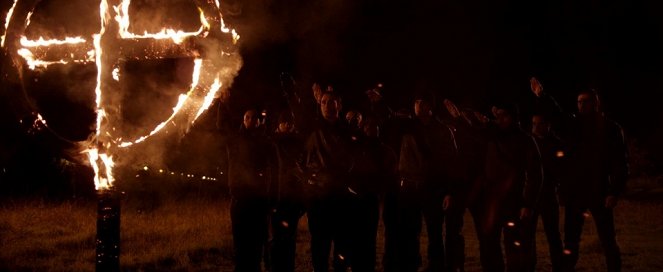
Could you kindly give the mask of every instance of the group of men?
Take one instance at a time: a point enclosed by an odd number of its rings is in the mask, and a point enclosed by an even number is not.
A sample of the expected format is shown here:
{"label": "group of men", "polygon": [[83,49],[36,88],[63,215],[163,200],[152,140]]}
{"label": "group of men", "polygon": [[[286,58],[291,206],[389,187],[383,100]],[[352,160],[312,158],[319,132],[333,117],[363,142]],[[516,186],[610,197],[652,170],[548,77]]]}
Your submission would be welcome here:
{"label": "group of men", "polygon": [[[296,245],[298,222],[306,214],[310,236],[311,259],[315,272],[329,271],[330,260],[334,271],[375,271],[378,222],[382,218],[384,225],[384,256],[382,263],[385,271],[418,271],[423,263],[419,250],[422,228],[425,222],[427,237],[427,271],[464,271],[465,247],[462,233],[464,212],[470,210],[479,241],[482,271],[536,271],[536,224],[541,215],[548,242],[553,271],[575,271],[584,219],[591,211],[605,252],[608,271],[621,271],[620,251],[615,239],[613,211],[627,178],[626,148],[621,128],[601,114],[599,96],[587,89],[578,93],[578,114],[565,114],[536,78],[529,80],[536,100],[531,129],[528,133],[520,127],[518,108],[512,103],[501,103],[492,107],[490,117],[471,109],[461,109],[447,99],[438,107],[433,92],[421,92],[414,97],[412,115],[392,112],[376,89],[367,91],[369,103],[363,111],[349,110],[343,117],[343,99],[331,88],[323,89],[315,83],[311,104],[295,96],[290,97],[289,109],[281,114],[274,133],[266,133],[257,110],[251,108],[245,112],[242,126],[228,141],[227,147],[232,226],[236,271],[261,271],[263,262],[269,271],[295,271]],[[562,243],[559,226],[560,204],[565,207],[564,238]],[[445,109],[450,117],[440,121],[436,108]]]}

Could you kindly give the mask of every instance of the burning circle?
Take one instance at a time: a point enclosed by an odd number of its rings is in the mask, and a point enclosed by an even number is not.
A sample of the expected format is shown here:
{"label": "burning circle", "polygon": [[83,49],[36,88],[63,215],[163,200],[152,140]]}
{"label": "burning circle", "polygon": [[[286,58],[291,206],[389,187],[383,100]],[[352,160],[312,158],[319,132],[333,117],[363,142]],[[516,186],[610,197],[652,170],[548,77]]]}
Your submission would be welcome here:
{"label": "burning circle", "polygon": [[[131,146],[142,142],[161,131],[166,131],[184,133],[211,104],[216,94],[223,85],[229,85],[241,66],[241,59],[235,47],[239,37],[236,31],[226,26],[221,15],[219,0],[193,0],[200,14],[200,27],[198,31],[192,32],[165,29],[157,33],[136,34],[129,31],[130,22],[129,13],[130,0],[101,0],[99,5],[100,25],[99,31],[86,37],[71,37],[49,40],[44,39],[30,40],[23,35],[30,22],[30,18],[40,0],[16,0],[6,16],[5,31],[0,40],[1,46],[11,58],[21,79],[25,70],[45,69],[51,65],[75,63],[94,63],[97,67],[96,85],[95,90],[96,133],[90,137],[87,153],[91,164],[95,171],[95,184],[97,189],[109,189],[113,184],[113,155],[121,154]],[[190,87],[186,93],[180,95],[171,115],[147,134],[129,139],[122,139],[117,132],[122,130],[118,102],[111,94],[116,94],[120,88],[118,84],[120,73],[118,64],[121,60],[131,59],[138,60],[171,58],[174,57],[194,57],[194,67]]]}

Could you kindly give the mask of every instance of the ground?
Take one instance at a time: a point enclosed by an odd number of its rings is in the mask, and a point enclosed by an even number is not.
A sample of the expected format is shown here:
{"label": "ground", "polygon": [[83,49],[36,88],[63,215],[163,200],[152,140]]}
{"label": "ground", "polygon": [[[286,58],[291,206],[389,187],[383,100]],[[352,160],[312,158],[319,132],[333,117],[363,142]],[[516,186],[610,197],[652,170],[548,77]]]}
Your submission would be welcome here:
{"label": "ground", "polygon": [[[121,266],[123,271],[232,271],[232,242],[227,201],[220,198],[198,197],[194,194],[189,197],[170,200],[163,198],[145,206],[143,195],[138,199],[124,198],[121,223]],[[95,202],[88,200],[75,200],[52,202],[40,200],[8,200],[2,202],[0,209],[0,271],[94,271],[96,209]],[[616,212],[617,238],[622,250],[625,271],[663,271],[663,216],[663,197],[641,197],[621,200]],[[590,216],[584,228],[578,271],[605,271],[603,254]],[[467,241],[466,250],[467,257],[466,266],[467,271],[479,271],[478,245],[471,218],[466,214],[464,233]],[[304,217],[300,225],[298,241],[297,271],[312,271],[309,255],[309,235]],[[538,271],[550,271],[545,237],[539,223],[538,240]],[[379,234],[378,255],[378,267],[381,271],[380,262],[383,250],[381,225]],[[422,248],[426,247],[424,238]]]}

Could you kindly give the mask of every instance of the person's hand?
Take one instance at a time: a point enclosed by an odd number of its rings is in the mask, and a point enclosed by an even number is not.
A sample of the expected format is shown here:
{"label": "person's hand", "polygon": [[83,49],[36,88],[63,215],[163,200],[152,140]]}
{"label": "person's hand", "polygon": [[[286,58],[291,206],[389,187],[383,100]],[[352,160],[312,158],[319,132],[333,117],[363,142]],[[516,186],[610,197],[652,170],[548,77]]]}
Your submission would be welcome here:
{"label": "person's hand", "polygon": [[473,111],[474,116],[480,123],[485,125],[486,124],[490,122],[490,119],[485,115],[477,111]]}
{"label": "person's hand", "polygon": [[491,108],[491,112],[493,116],[493,117],[497,118],[499,114],[498,113],[499,110],[497,106],[492,106]]}
{"label": "person's hand", "polygon": [[315,83],[312,85],[312,89],[313,93],[322,93],[322,89],[320,85],[321,84]]}
{"label": "person's hand", "polygon": [[443,102],[447,110],[452,117],[455,118],[461,117],[461,113],[457,106],[450,100],[449,99],[445,99]]}
{"label": "person's hand", "polygon": [[605,207],[611,209],[612,209],[616,207],[618,202],[618,198],[615,196],[607,196],[605,200]]}
{"label": "person's hand", "polygon": [[444,197],[443,204],[443,210],[446,211],[451,208],[452,204],[452,197],[449,195],[448,195]]}
{"label": "person's hand", "polygon": [[531,77],[530,80],[530,87],[533,93],[538,97],[539,97],[542,95],[543,91],[543,87],[536,77]]}
{"label": "person's hand", "polygon": [[529,208],[521,208],[520,215],[520,219],[523,220],[528,218],[531,217],[532,214],[532,210]]}

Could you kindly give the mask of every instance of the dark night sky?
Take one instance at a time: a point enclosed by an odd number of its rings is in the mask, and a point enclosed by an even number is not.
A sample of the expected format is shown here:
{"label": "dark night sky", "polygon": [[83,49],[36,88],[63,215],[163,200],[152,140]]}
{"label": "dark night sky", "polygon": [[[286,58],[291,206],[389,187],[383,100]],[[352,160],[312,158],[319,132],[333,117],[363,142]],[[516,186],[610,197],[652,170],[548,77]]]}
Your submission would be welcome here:
{"label": "dark night sky", "polygon": [[[610,117],[621,123],[632,138],[637,138],[652,153],[663,154],[663,145],[657,139],[663,137],[663,112],[659,95],[663,90],[663,3],[655,0],[612,0],[608,1],[548,0],[535,1],[521,0],[496,1],[492,0],[428,0],[424,1],[362,0],[226,0],[226,20],[237,28],[242,36],[242,56],[245,63],[231,91],[238,110],[249,104],[273,105],[280,98],[279,75],[282,71],[291,71],[301,88],[306,89],[315,81],[333,84],[346,98],[356,98],[377,82],[385,83],[385,97],[397,107],[405,106],[414,91],[426,89],[435,91],[438,95],[485,110],[492,100],[507,99],[522,102],[530,96],[528,78],[533,75],[540,77],[547,91],[557,97],[559,102],[569,110],[573,110],[576,91],[589,87],[596,88],[603,96],[604,108]],[[4,16],[12,1],[3,1],[0,7]],[[155,0],[135,0],[131,3],[163,3]],[[171,0],[174,6],[183,5],[186,0]],[[51,5],[56,0],[42,1]]]}

